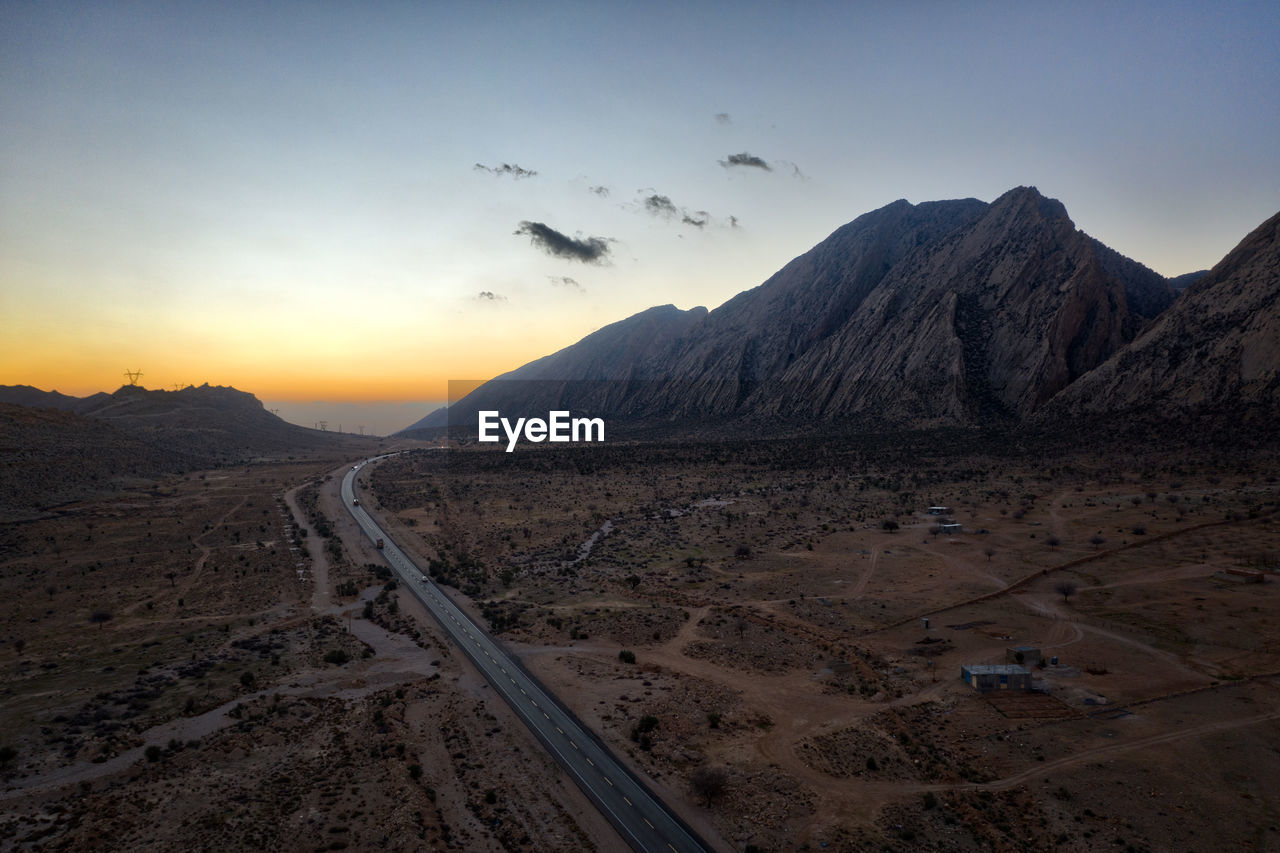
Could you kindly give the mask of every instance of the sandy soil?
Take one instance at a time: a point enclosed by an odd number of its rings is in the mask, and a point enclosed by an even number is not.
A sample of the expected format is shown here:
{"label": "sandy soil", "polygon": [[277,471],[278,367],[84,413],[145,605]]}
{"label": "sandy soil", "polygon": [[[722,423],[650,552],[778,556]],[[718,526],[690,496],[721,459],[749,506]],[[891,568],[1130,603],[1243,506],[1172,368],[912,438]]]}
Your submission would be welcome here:
{"label": "sandy soil", "polygon": [[[772,471],[765,489],[756,470],[628,467],[586,483],[543,463],[532,478],[491,466],[471,472],[455,458],[445,478],[424,462],[396,463],[371,484],[397,518],[439,519],[421,541],[451,563],[461,554],[481,568],[452,575],[484,614],[501,601],[506,642],[606,740],[683,804],[684,813],[714,825],[732,847],[914,850],[925,837],[943,849],[1091,849],[1101,841],[1155,850],[1175,840],[1157,815],[1141,809],[1117,825],[1114,800],[1093,799],[1137,765],[1188,803],[1217,801],[1215,783],[1170,756],[1218,740],[1272,742],[1276,732],[1273,673],[1280,672],[1275,574],[1260,587],[1223,580],[1223,568],[1278,564],[1280,529],[1274,521],[1275,481],[1256,476],[1225,484],[1209,467],[1179,471],[1176,489],[1148,471],[1098,477],[1081,464],[1056,478],[997,464],[975,479],[969,459],[953,481],[937,470],[925,496],[904,507],[901,493],[838,484],[902,479],[884,471],[818,478],[806,470]],[[1004,662],[1007,648],[1034,645],[1061,662],[1032,671],[1049,704],[998,709],[959,681],[961,664]],[[1273,844],[1280,799],[1267,786],[1265,750],[1236,783],[1257,807],[1234,828],[1216,823],[1200,850],[1259,838]],[[729,785],[710,804],[689,786],[695,769],[725,767]],[[949,505],[964,531],[941,537],[923,506]],[[404,500],[408,487],[434,496],[427,505]],[[1191,705],[1211,714],[1191,719]]]}

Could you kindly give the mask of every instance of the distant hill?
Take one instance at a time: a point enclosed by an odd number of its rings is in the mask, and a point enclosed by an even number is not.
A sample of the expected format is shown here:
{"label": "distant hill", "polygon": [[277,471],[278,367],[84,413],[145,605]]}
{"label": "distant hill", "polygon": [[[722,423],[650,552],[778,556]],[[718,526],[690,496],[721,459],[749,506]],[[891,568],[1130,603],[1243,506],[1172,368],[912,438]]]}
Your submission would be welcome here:
{"label": "distant hill", "polygon": [[1169,279],[1170,286],[1174,291],[1179,293],[1192,284],[1209,273],[1209,270],[1200,270],[1194,272],[1183,274]]}
{"label": "distant hill", "polygon": [[278,454],[283,451],[333,445],[340,440],[337,436],[288,423],[267,410],[254,395],[233,388],[206,384],[173,391],[149,390],[133,386],[123,386],[114,393],[87,398],[75,411],[84,416],[108,422],[130,434],[144,437],[157,443],[219,463],[245,460],[257,456]]}
{"label": "distant hill", "polygon": [[990,203],[969,199],[911,204],[903,199],[854,219],[761,284],[710,312],[655,308],[604,328],[573,345],[494,380],[414,427],[439,427],[445,419],[474,428],[476,410],[490,408],[526,415],[555,408],[631,421],[777,420],[935,427],[1022,423],[1065,389],[1125,347],[1175,301],[1170,281],[1076,229],[1063,205],[1030,187],[1017,187]]}
{"label": "distant hill", "polygon": [[62,394],[57,391],[44,391],[29,385],[18,385],[16,386],[0,386],[0,403],[5,403],[33,407],[75,411],[78,407],[93,403],[101,398],[109,396],[104,391],[84,398]]}
{"label": "distant hill", "polygon": [[291,425],[266,410],[254,396],[232,388],[203,386],[173,391],[155,391],[127,385],[114,392],[76,398],[23,386],[0,386],[0,518],[26,517],[50,506],[110,490],[131,480],[152,478],[179,471],[331,450],[352,438]]}

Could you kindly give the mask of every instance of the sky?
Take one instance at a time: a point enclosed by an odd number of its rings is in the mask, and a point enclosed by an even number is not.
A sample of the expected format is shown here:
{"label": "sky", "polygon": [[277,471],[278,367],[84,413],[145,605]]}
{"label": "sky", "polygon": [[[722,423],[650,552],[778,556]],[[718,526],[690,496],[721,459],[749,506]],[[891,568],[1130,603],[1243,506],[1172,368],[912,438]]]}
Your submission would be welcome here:
{"label": "sky", "polygon": [[1063,201],[1078,228],[1167,276],[1209,267],[1280,206],[1280,10],[1276,3],[622,3],[600,2],[34,3],[0,2],[0,381],[81,395],[119,387],[127,370],[141,370],[143,386],[235,385],[296,422],[386,432],[406,426],[445,398],[448,379],[486,379],[568,345],[598,328],[656,304],[714,307],[763,280],[847,221],[898,199],[993,198],[1021,184]]}

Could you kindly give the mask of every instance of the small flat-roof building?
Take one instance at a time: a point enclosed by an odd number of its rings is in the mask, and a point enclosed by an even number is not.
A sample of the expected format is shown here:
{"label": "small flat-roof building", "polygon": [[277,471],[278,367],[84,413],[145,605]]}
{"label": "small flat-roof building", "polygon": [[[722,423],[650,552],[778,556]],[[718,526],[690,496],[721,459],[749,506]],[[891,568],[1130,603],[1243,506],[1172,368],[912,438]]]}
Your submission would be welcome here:
{"label": "small flat-roof building", "polygon": [[928,508],[928,514],[937,516],[949,514],[950,509],[945,506],[932,506]]}
{"label": "small flat-roof building", "polygon": [[962,532],[962,524],[957,522],[950,523],[944,523],[939,525],[943,534],[954,534]]}
{"label": "small flat-roof building", "polygon": [[1007,690],[1012,691],[1029,691],[1033,688],[1031,672],[1024,666],[1013,664],[997,664],[993,665],[962,665],[962,677],[965,682],[981,693]]}
{"label": "small flat-roof building", "polygon": [[1039,647],[1025,645],[1021,646],[1011,647],[1006,650],[1006,663],[1021,664],[1027,667],[1035,666],[1039,664],[1042,657]]}

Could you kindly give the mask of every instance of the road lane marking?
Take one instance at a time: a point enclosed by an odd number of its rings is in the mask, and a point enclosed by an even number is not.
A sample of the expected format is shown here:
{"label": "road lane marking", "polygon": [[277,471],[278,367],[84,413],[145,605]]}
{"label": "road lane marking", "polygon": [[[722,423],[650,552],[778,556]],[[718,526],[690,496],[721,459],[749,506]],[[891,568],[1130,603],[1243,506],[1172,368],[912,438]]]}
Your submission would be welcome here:
{"label": "road lane marking", "polygon": [[623,798],[624,802],[629,806],[633,806],[633,804],[624,794]]}
{"label": "road lane marking", "polygon": [[642,818],[646,824],[649,828],[653,829],[654,825],[646,818]]}
{"label": "road lane marking", "polygon": [[571,740],[570,743],[571,745],[575,750],[579,748],[576,743]]}
{"label": "road lane marking", "polygon": [[563,730],[559,727],[557,726],[556,728],[557,732],[563,735],[564,734]]}
{"label": "road lane marking", "polygon": [[595,766],[593,761],[588,757],[586,759],[589,765],[593,767]]}
{"label": "road lane marking", "polygon": [[610,786],[614,786],[611,780],[606,776],[602,777]]}

